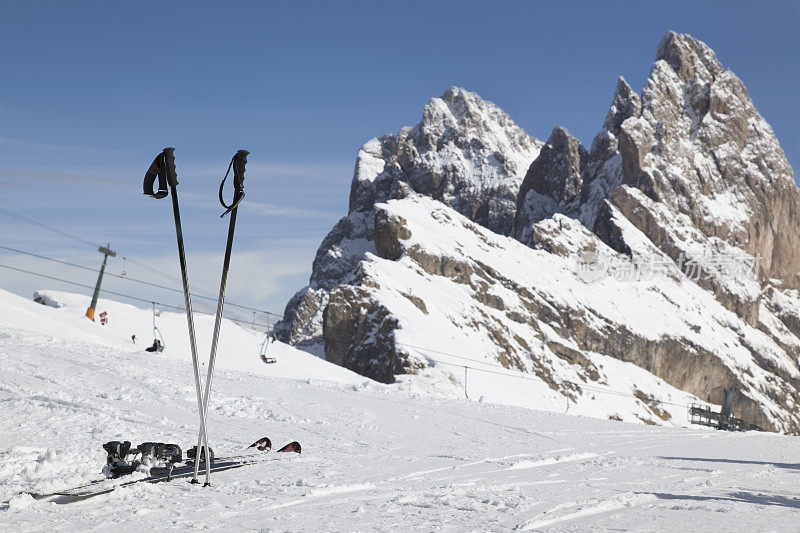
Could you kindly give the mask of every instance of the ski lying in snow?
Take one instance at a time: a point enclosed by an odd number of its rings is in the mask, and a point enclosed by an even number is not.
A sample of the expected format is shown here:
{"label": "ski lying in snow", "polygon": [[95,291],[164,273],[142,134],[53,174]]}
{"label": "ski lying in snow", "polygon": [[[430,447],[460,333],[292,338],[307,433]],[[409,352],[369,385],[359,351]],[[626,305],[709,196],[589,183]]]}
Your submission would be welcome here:
{"label": "ski lying in snow", "polygon": [[[66,504],[81,501],[92,497],[110,493],[121,487],[125,487],[143,482],[150,483],[168,482],[177,479],[191,479],[194,473],[194,462],[190,461],[185,464],[171,469],[171,470],[161,467],[152,469],[157,472],[146,477],[124,481],[129,475],[118,478],[111,478],[86,486],[45,494],[29,493],[34,499],[41,500],[48,499],[58,504]],[[243,460],[219,461],[212,463],[211,472],[219,472],[258,463],[258,460]]]}
{"label": "ski lying in snow", "polygon": [[293,441],[285,446],[278,450],[278,453],[285,452],[290,452],[301,453],[301,446],[297,441]]}
{"label": "ski lying in snow", "polygon": [[[194,474],[194,468],[197,449],[193,448],[188,451],[189,458],[181,465],[171,464],[164,466],[153,466],[146,477],[131,479],[135,472],[131,472],[115,477],[98,479],[78,486],[48,493],[27,492],[36,500],[51,500],[58,504],[64,504],[78,502],[96,496],[112,492],[118,488],[142,482],[152,483],[167,482],[177,479],[191,479]],[[265,458],[262,453],[245,453],[223,457],[215,457],[211,450],[211,472],[219,472],[264,462]],[[271,450],[271,441],[265,437],[248,446],[262,452]],[[298,442],[294,441],[281,448],[278,452],[290,452],[301,453],[301,447]],[[201,468],[205,468],[205,459],[201,447],[200,464]],[[110,449],[107,443],[103,448]]]}

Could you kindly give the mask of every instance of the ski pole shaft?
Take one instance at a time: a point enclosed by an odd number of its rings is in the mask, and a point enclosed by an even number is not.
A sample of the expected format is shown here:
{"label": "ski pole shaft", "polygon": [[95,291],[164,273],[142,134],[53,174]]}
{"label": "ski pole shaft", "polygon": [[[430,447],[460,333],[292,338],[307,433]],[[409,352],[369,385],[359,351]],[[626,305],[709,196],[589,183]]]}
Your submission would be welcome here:
{"label": "ski pole shaft", "polygon": [[[235,207],[230,213],[230,220],[224,261],[219,293],[217,310],[216,312],[207,377],[205,385],[203,400],[203,412],[207,413],[208,405],[212,383],[222,316],[228,275],[238,207]],[[208,460],[206,463],[206,484],[210,484],[210,464]],[[207,443],[206,441],[206,457],[209,457]],[[207,428],[205,437],[207,440]]]}
{"label": "ski pole shaft", "polygon": [[[174,148],[167,147],[157,156],[145,174],[143,185],[144,195],[157,199],[162,199],[168,195],[168,188],[171,193],[183,290],[186,310],[195,385],[200,421],[200,431],[204,438],[206,434],[205,425],[206,419],[202,399],[202,385],[200,380],[199,363],[197,352],[195,330],[188,277],[177,190],[178,181],[174,158]],[[195,468],[193,483],[197,483],[197,472]],[[157,178],[158,182],[158,190],[153,189]],[[155,303],[154,308],[154,334],[155,332]]]}
{"label": "ski pole shaft", "polygon": [[[226,286],[235,231],[235,227],[239,204],[244,197],[243,185],[245,168],[249,152],[240,149],[233,157],[220,186],[219,196],[220,202],[226,210],[221,217],[231,213],[227,238],[218,298],[218,304],[216,313],[206,382],[202,400],[202,412],[204,419],[207,412],[215,365],[218,342],[225,297]],[[207,432],[207,420],[203,421],[198,439],[198,451],[203,440],[206,462],[206,477],[205,486],[210,485],[210,474],[211,468]],[[226,204],[222,196],[223,186],[232,167],[234,171],[234,199],[231,205]],[[195,460],[195,475],[198,471],[199,460]]]}
{"label": "ski pole shaft", "polygon": [[[184,246],[176,186],[172,184],[171,188],[173,209],[176,229],[181,275],[182,280],[189,333],[191,354],[192,355],[194,378],[200,418],[200,433],[205,441],[206,455],[206,461],[209,462],[208,449],[206,431],[206,417],[204,405],[202,399],[201,386],[196,340],[195,330],[188,277],[188,272],[186,263]],[[197,482],[197,466],[200,460],[196,460],[194,476],[192,482]]]}

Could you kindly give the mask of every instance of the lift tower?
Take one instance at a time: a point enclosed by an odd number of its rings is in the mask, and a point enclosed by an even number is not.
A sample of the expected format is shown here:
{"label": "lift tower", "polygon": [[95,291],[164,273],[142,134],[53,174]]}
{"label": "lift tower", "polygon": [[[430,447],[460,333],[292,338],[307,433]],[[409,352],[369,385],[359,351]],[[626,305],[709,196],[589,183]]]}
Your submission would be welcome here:
{"label": "lift tower", "polygon": [[90,307],[86,310],[86,316],[94,322],[94,315],[96,306],[107,261],[108,256],[115,257],[117,253],[110,249],[110,243],[105,247],[100,246],[97,250],[105,256],[101,267]]}

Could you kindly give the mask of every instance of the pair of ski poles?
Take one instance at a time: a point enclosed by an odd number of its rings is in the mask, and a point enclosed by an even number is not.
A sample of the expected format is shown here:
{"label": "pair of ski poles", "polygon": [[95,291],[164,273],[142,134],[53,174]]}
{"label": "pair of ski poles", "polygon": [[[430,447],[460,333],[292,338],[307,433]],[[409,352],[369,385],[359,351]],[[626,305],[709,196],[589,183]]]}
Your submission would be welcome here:
{"label": "pair of ski poles", "polygon": [[[230,213],[229,226],[221,279],[207,376],[204,390],[202,391],[191,300],[177,192],[178,181],[174,158],[174,148],[169,147],[164,149],[155,159],[145,175],[143,187],[145,195],[159,200],[171,193],[183,289],[187,318],[196,392],[200,419],[200,427],[194,465],[194,473],[191,483],[198,483],[198,475],[200,458],[204,457],[206,469],[205,486],[210,486],[211,459],[207,433],[207,411],[215,363],[217,346],[223,310],[226,286],[238,207],[244,197],[243,184],[248,151],[240,150],[234,155],[219,188],[219,200],[225,210],[221,218]],[[232,167],[234,174],[234,196],[231,204],[226,204],[223,198],[223,187]],[[158,179],[158,191],[153,191],[156,178]]]}

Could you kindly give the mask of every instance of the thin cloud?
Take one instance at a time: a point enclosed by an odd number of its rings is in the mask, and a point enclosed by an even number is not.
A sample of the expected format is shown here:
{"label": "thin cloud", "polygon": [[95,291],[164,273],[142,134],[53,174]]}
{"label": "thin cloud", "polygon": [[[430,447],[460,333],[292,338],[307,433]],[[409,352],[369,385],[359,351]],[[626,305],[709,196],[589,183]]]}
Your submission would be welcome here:
{"label": "thin cloud", "polygon": [[[299,163],[289,162],[261,163],[250,161],[247,166],[247,174],[272,177],[313,178],[328,178],[345,176],[349,179],[353,173],[354,165],[349,165],[322,163]],[[178,170],[179,178],[182,173],[190,174],[193,178],[221,178],[225,173],[228,161],[224,165],[216,164],[204,164],[200,165],[194,164],[184,165],[178,164]]]}
{"label": "thin cloud", "polygon": [[11,182],[30,181],[71,184],[74,185],[85,185],[113,187],[120,187],[126,185],[117,180],[108,178],[69,173],[41,170],[25,170],[19,171],[7,170],[3,170],[0,176],[3,180],[7,180]]}
{"label": "thin cloud", "polygon": [[249,201],[248,206],[265,215],[274,216],[282,216],[302,218],[314,218],[338,220],[342,214],[337,212],[316,210],[278,206],[266,203]]}
{"label": "thin cloud", "polygon": [[327,177],[344,175],[351,175],[353,172],[353,165],[311,164],[281,163],[270,163],[268,164],[254,164],[248,167],[248,171],[264,174],[291,177]]}
{"label": "thin cloud", "polygon": [[[259,214],[269,216],[280,216],[296,218],[311,218],[336,221],[341,217],[341,212],[327,211],[283,206],[246,199],[245,201],[248,212],[254,211]],[[220,207],[219,203],[214,200],[209,200],[208,196],[190,192],[184,192],[181,197],[187,205],[204,209],[219,211]]]}
{"label": "thin cloud", "polygon": [[74,152],[101,153],[121,153],[125,151],[118,149],[110,149],[70,145],[66,145],[35,142],[5,137],[0,137],[0,145],[12,147],[17,147],[26,149],[47,150],[69,151]]}

